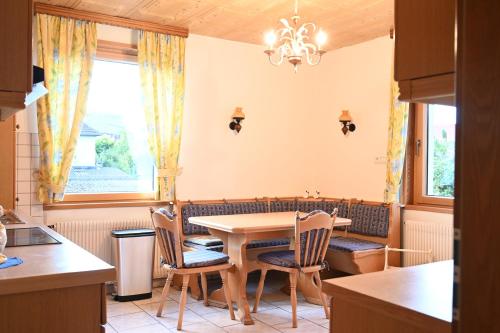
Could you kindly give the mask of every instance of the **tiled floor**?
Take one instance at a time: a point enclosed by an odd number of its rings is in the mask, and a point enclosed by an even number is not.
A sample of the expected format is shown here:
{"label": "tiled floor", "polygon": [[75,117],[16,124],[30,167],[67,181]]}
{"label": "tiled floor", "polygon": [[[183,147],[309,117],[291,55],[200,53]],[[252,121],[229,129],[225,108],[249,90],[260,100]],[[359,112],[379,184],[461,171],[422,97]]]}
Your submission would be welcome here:
{"label": "tiled floor", "polygon": [[[302,296],[298,295],[299,302],[298,307],[298,328],[291,328],[291,307],[288,295],[282,293],[279,289],[284,283],[285,276],[275,276],[266,278],[266,286],[258,313],[252,315],[256,325],[246,326],[237,321],[230,320],[228,310],[214,307],[205,307],[201,301],[197,301],[189,297],[184,314],[183,331],[191,333],[237,333],[241,332],[248,333],[275,333],[279,332],[294,333],[328,333],[328,319],[325,319],[324,312],[322,307],[305,302]],[[150,333],[177,332],[176,327],[178,315],[178,303],[180,292],[171,288],[167,302],[161,318],[155,316],[162,288],[154,288],[152,299],[133,302],[121,303],[115,302],[109,296],[108,303],[108,323],[106,327],[106,333]],[[252,308],[257,282],[253,278],[248,285],[248,294]]]}

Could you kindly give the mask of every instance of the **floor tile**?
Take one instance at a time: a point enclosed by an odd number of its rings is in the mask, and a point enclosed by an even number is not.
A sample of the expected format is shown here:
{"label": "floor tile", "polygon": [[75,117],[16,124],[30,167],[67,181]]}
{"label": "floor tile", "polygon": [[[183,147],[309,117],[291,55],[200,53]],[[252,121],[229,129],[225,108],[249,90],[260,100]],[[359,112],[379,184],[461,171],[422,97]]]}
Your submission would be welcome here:
{"label": "floor tile", "polygon": [[126,329],[130,329],[139,327],[152,325],[156,323],[154,319],[151,316],[144,312],[139,312],[137,313],[129,314],[112,317],[108,319],[109,324],[116,330],[120,332],[121,331]]}
{"label": "floor tile", "polygon": [[[229,333],[276,333],[280,332],[276,329],[270,326],[256,320],[255,320],[253,325],[244,325],[240,323],[236,325],[228,326],[224,327],[224,330]],[[314,332],[309,332],[312,333]]]}
{"label": "floor tile", "polygon": [[329,322],[329,320],[325,315],[324,309],[322,307],[318,309],[317,309],[302,311],[298,312],[299,315],[303,318],[308,320],[315,324],[322,325]]}
{"label": "floor tile", "polygon": [[[158,321],[161,324],[168,328],[173,328],[177,327],[178,317],[178,312],[173,313],[168,313],[159,317],[154,317],[154,320]],[[183,317],[183,325],[186,325],[198,323],[202,323],[206,321],[204,318],[187,309],[185,309]]]}
{"label": "floor tile", "polygon": [[[297,304],[297,312],[299,312],[311,310],[323,309],[323,307],[318,305],[309,303],[305,301],[298,301]],[[271,304],[284,310],[288,312],[292,312],[292,307],[289,299],[288,301],[272,302]]]}
{"label": "floor tile", "polygon": [[199,323],[193,324],[183,325],[182,331],[184,332],[191,333],[225,333],[225,330],[222,328],[208,322],[202,322],[204,323]]}
{"label": "floor tile", "polygon": [[[265,302],[261,300],[259,303],[258,311],[260,312],[262,311],[266,311],[268,310],[277,308],[275,305]],[[251,310],[253,310],[254,303],[253,301],[250,305]]]}
{"label": "floor tile", "polygon": [[257,313],[252,314],[254,318],[266,324],[270,325],[274,325],[284,323],[291,323],[292,318],[292,314],[282,309],[276,308],[277,309],[273,309],[265,311],[261,311]]}
{"label": "floor tile", "polygon": [[231,325],[235,325],[239,323],[239,321],[230,319],[229,311],[225,311],[223,312],[219,312],[205,315],[202,317],[220,327],[230,326]]}
{"label": "floor tile", "polygon": [[297,324],[297,328],[293,328],[292,326],[292,322],[275,325],[273,327],[284,333],[328,333],[328,329],[325,328],[321,326],[315,324],[309,321],[302,319],[304,320],[298,320]]}
{"label": "floor tile", "polygon": [[115,329],[110,326],[112,325],[107,324],[103,327],[105,328],[105,333],[116,333],[116,330],[113,330]]}
{"label": "floor tile", "polygon": [[[174,313],[179,311],[179,304],[171,300],[169,300],[165,302],[162,312],[162,316],[168,313]],[[148,304],[144,304],[138,305],[138,307],[149,314],[153,316],[156,316],[157,311],[159,307],[160,303],[146,303]]]}
{"label": "floor tile", "polygon": [[202,316],[208,314],[214,313],[218,313],[223,311],[228,313],[228,311],[229,310],[220,308],[213,306],[205,306],[202,301],[201,301],[194,303],[186,304],[186,308],[189,309],[195,313]]}
{"label": "floor tile", "polygon": [[108,318],[120,315],[133,313],[140,312],[142,310],[131,302],[123,302],[121,303],[117,303],[111,304],[107,306],[107,316]]}
{"label": "floor tile", "polygon": [[162,325],[158,323],[156,323],[156,324],[129,329],[123,330],[118,333],[170,333],[171,331]]}
{"label": "floor tile", "polygon": [[161,290],[159,290],[153,289],[152,294],[152,298],[145,299],[141,300],[134,301],[133,303],[137,305],[152,303],[156,303],[160,301],[161,299]]}

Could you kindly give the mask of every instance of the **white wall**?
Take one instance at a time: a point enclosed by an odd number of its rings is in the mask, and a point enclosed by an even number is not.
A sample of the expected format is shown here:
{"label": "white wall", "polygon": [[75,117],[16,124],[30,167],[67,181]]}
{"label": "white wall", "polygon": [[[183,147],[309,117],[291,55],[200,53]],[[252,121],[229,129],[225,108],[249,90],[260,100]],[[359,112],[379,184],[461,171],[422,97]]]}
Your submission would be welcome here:
{"label": "white wall", "polygon": [[[307,188],[312,192],[317,189],[323,194],[339,197],[356,197],[368,200],[382,200],[385,183],[385,164],[375,164],[375,156],[385,155],[387,143],[387,127],[390,97],[390,68],[392,61],[392,41],[388,38],[381,38],[326,54],[321,64],[316,67],[302,66],[296,75],[287,63],[276,69],[268,63],[260,46],[246,44],[192,35],[188,40],[186,55],[186,106],[180,162],[185,171],[178,179],[177,193],[180,199],[196,199],[291,195],[302,195]],[[347,138],[341,133],[338,117],[343,108],[350,109],[358,129]],[[236,106],[242,106],[246,116],[241,133],[235,136],[228,128],[231,113]]]}
{"label": "white wall", "polygon": [[[393,46],[391,39],[384,37],[327,53],[319,67],[302,66],[296,75],[288,63],[276,68],[268,63],[261,46],[193,35],[187,39],[185,109],[180,161],[183,172],[176,182],[178,199],[192,199],[241,198],[261,196],[289,196],[302,195],[306,189],[313,191],[317,189],[325,196],[342,197],[382,201],[385,184],[385,162],[375,164],[375,158],[386,154],[388,117],[390,102],[390,81]],[[127,29],[98,25],[98,38],[133,44],[137,39],[137,34]],[[342,109],[349,109],[358,129],[346,137],[341,133],[338,118]],[[228,127],[233,109],[241,105],[246,115],[241,132],[236,136]],[[80,210],[76,211],[46,211],[47,222],[73,215],[82,218],[99,210]],[[124,208],[102,210],[104,214],[121,214]],[[146,209],[142,207],[135,209],[137,214],[142,215]],[[127,215],[133,214],[134,208],[126,210]]]}

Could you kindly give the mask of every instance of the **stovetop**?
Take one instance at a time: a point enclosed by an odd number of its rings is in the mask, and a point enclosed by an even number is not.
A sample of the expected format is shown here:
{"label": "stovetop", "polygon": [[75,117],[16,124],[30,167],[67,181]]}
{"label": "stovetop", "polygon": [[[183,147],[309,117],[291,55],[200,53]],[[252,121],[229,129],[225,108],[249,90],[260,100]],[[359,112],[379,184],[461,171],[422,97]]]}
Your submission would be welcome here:
{"label": "stovetop", "polygon": [[7,229],[7,242],[6,247],[27,246],[33,245],[56,244],[62,244],[39,227],[28,227],[30,228],[25,228]]}

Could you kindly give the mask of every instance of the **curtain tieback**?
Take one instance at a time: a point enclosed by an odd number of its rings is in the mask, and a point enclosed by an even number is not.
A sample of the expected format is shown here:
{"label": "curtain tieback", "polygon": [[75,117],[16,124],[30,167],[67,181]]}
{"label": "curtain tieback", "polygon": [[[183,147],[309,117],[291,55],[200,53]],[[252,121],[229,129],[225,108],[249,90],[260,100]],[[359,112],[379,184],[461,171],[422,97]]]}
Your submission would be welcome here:
{"label": "curtain tieback", "polygon": [[163,169],[158,169],[158,177],[162,178],[173,177],[179,176],[182,172],[182,168],[161,168]]}

